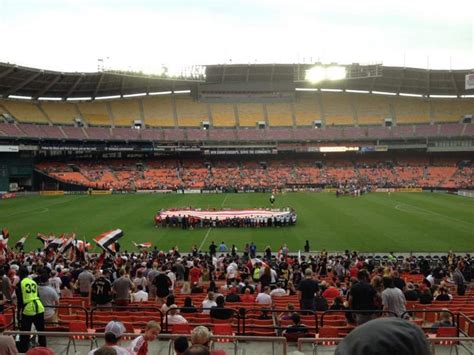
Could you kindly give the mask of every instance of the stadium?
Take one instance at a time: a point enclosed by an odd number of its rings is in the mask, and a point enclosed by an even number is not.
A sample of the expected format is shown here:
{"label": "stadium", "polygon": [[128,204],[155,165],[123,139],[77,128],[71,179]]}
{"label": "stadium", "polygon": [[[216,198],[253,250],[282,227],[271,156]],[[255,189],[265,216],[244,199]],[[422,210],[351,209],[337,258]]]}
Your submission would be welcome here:
{"label": "stadium", "polygon": [[[259,352],[263,354],[312,353],[355,354],[369,333],[396,347],[406,336],[419,341],[397,351],[408,354],[449,353],[473,354],[474,331],[474,291],[471,287],[474,231],[474,69],[430,69],[379,64],[312,63],[228,63],[190,66],[176,73],[165,68],[158,74],[100,68],[93,72],[51,70],[0,61],[0,259],[3,284],[0,321],[3,331],[0,341],[22,354],[87,353],[94,348],[116,354],[209,354]],[[371,353],[392,352],[373,341]],[[31,286],[40,294],[32,300]],[[35,311],[28,310],[29,302],[35,303]]]}

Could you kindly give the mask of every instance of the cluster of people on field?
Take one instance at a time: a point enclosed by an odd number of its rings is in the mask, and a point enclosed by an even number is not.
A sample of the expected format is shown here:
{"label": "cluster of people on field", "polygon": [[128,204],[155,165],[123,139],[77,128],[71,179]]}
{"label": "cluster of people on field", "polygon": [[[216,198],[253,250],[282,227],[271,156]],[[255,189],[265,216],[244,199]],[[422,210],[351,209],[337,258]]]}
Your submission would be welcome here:
{"label": "cluster of people on field", "polygon": [[168,228],[172,227],[184,229],[207,228],[249,228],[272,227],[279,227],[292,226],[296,224],[297,216],[295,212],[292,210],[287,213],[270,217],[264,216],[253,215],[242,217],[229,217],[221,218],[217,217],[201,218],[197,216],[190,215],[183,215],[179,214],[175,215],[168,215],[164,216],[158,213],[155,217],[155,226]]}
{"label": "cluster of people on field", "polygon": [[[276,298],[288,295],[296,295],[299,304],[288,305],[288,316],[297,320],[291,311],[324,311],[330,309],[345,311],[348,323],[361,324],[375,317],[377,311],[383,310],[401,316],[406,310],[405,302],[411,300],[426,304],[439,300],[448,300],[456,294],[463,295],[473,275],[472,261],[470,255],[462,256],[451,253],[438,259],[418,258],[413,256],[400,259],[391,254],[385,259],[379,260],[347,251],[342,255],[329,255],[324,251],[307,257],[291,255],[285,244],[275,256],[269,245],[258,253],[254,242],[246,245],[241,255],[234,246],[230,249],[222,242],[219,246],[212,241],[208,250],[203,251],[194,246],[190,253],[180,253],[177,247],[169,251],[161,251],[155,247],[151,252],[131,253],[126,251],[113,255],[85,253],[83,260],[70,260],[60,255],[41,252],[18,252],[8,251],[0,261],[0,277],[2,281],[0,303],[2,308],[15,304],[18,311],[20,329],[29,331],[33,322],[37,330],[44,330],[44,324],[57,322],[57,311],[54,307],[60,299],[78,296],[89,297],[92,306],[127,306],[134,302],[144,302],[154,300],[159,305],[169,324],[186,322],[186,310],[179,310],[176,303],[175,294],[203,294],[203,303],[194,305],[191,297],[185,301],[184,306],[195,312],[209,312],[211,316],[221,319],[233,318],[234,313],[226,309],[226,303],[237,302],[271,308]],[[401,275],[419,275],[419,283],[406,282]],[[18,348],[27,350],[29,337],[22,337]],[[46,347],[46,337],[39,337],[39,344]]]}

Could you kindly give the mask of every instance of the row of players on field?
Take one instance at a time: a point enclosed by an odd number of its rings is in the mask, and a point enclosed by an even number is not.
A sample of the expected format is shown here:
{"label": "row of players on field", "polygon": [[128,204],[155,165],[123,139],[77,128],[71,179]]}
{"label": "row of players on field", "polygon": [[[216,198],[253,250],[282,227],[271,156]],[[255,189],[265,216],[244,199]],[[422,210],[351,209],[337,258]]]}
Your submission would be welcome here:
{"label": "row of players on field", "polygon": [[343,185],[341,184],[336,190],[336,195],[337,197],[347,195],[358,197],[362,195],[371,191],[371,187],[366,186],[348,185],[350,184]]}
{"label": "row of players on field", "polygon": [[176,227],[184,229],[204,228],[233,227],[239,228],[250,227],[270,227],[291,226],[295,224],[297,216],[293,213],[288,213],[284,215],[268,217],[256,216],[245,217],[239,218],[239,217],[220,219],[218,217],[214,218],[201,218],[190,216],[167,216],[163,219],[159,215],[155,217],[155,223],[156,227]]}

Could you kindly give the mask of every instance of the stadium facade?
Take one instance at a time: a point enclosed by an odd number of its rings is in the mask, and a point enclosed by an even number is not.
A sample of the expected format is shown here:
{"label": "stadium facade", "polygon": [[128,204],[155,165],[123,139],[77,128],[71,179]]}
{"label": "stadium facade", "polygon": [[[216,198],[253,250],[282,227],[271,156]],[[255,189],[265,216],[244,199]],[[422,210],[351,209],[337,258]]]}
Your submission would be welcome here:
{"label": "stadium facade", "polygon": [[[470,70],[434,70],[354,64],[346,66],[347,79],[314,83],[305,79],[305,73],[314,66],[303,64],[210,65],[186,77],[174,78],[120,72],[64,73],[0,64],[0,191],[75,188],[157,189],[238,187],[243,188],[325,187],[361,177],[378,187],[472,188],[472,153],[474,145],[474,89],[466,89],[464,81]],[[218,176],[227,170],[242,177],[243,181],[215,178],[213,168]],[[129,179],[126,185],[117,182]]]}

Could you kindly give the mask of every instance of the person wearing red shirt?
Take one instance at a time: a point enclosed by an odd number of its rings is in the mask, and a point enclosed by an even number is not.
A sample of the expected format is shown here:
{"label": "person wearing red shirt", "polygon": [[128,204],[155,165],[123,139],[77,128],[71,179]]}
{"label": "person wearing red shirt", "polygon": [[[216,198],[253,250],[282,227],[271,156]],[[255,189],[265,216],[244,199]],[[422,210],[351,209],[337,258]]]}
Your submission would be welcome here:
{"label": "person wearing red shirt", "polygon": [[133,340],[131,344],[130,350],[133,355],[148,355],[148,342],[153,341],[156,339],[161,329],[160,325],[154,321],[149,321],[146,326],[144,335],[138,337]]}
{"label": "person wearing red shirt", "polygon": [[196,284],[194,283],[199,283],[199,280],[202,274],[202,272],[200,268],[198,266],[196,262],[195,261],[194,266],[190,271],[189,274],[191,286],[192,285]]}
{"label": "person wearing red shirt", "polygon": [[340,290],[332,285],[326,289],[323,293],[322,296],[327,299],[332,299],[336,297],[341,295]]}
{"label": "person wearing red shirt", "polygon": [[250,289],[246,287],[245,292],[240,298],[242,303],[255,303],[255,296],[251,294],[250,293]]}

